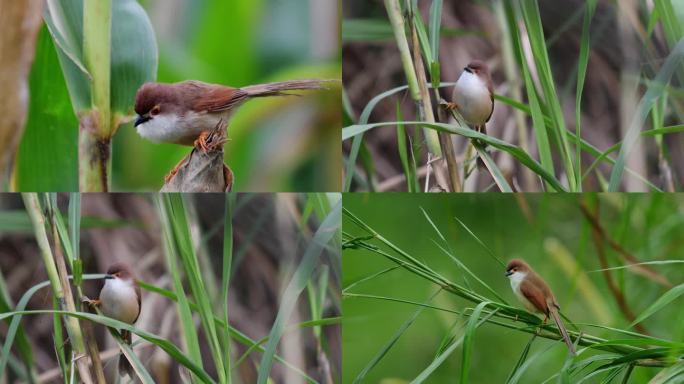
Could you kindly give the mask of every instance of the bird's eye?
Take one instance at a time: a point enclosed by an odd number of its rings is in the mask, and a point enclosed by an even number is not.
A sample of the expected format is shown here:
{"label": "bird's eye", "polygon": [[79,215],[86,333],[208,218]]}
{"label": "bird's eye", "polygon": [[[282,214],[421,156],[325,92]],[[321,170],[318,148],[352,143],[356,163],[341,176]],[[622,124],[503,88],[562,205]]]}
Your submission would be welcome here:
{"label": "bird's eye", "polygon": [[155,116],[159,114],[160,112],[160,106],[158,105],[154,107],[153,107],[150,112],[150,115]]}

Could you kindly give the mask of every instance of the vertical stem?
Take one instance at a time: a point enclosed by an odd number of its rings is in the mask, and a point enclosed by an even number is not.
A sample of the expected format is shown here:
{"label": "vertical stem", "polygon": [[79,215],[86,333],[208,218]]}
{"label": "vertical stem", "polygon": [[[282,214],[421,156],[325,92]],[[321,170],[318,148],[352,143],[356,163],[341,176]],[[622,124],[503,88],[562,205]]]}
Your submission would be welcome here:
{"label": "vertical stem", "polygon": [[233,250],[232,209],[232,202],[236,195],[228,192],[225,199],[224,235],[223,256],[223,266],[222,291],[221,300],[223,307],[224,320],[226,327],[223,338],[224,342],[224,349],[226,378],[228,384],[232,383],[231,370],[231,342],[229,328],[230,328],[229,319],[229,290],[232,267]]}
{"label": "vertical stem", "polygon": [[[419,110],[423,109],[422,100],[417,78],[405,32],[405,26],[400,6],[398,0],[385,0],[385,5],[393,30],[410,91],[411,97],[418,106]],[[441,156],[441,151],[438,136],[436,132],[430,129],[425,128],[424,131],[429,151],[437,156]]]}
{"label": "vertical stem", "polygon": [[[22,196],[27,212],[32,222],[37,242],[39,246],[48,277],[55,296],[61,309],[75,312],[75,307],[66,273],[66,268],[63,258],[59,259],[54,257],[50,245],[45,227],[45,219],[39,203],[38,196],[36,193],[23,193]],[[77,318],[69,316],[65,316],[64,321],[76,358],[85,354],[85,348],[79,323]],[[75,361],[81,381],[85,383],[93,383],[88,366],[87,359],[77,358]]]}
{"label": "vertical stem", "polygon": [[84,0],[84,7],[83,11],[84,23],[83,27],[85,64],[92,78],[91,89],[91,96],[92,110],[87,115],[81,116],[79,145],[80,167],[80,191],[107,191],[109,183],[108,171],[111,167],[109,146],[112,133],[110,91],[111,71],[111,23],[112,5],[111,0]]}

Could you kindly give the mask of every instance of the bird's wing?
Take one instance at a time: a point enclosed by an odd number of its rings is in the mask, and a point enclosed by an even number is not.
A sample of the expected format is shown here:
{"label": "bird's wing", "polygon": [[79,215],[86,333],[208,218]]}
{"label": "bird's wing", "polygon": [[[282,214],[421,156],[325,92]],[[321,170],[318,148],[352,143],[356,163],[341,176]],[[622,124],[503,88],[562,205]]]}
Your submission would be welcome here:
{"label": "bird's wing", "polygon": [[141,309],[141,289],[137,282],[138,281],[134,282],[134,288],[137,296],[138,306],[138,313],[134,321],[132,322],[134,323],[136,322],[140,315]]}
{"label": "bird's wing", "polygon": [[520,285],[520,291],[525,298],[531,303],[532,303],[537,310],[543,313],[548,315],[548,307],[542,291],[529,281],[526,278]]}
{"label": "bird's wing", "polygon": [[199,83],[197,85],[203,88],[199,95],[197,97],[192,109],[195,111],[222,112],[233,108],[240,104],[248,98],[248,93],[240,89],[218,85]]}
{"label": "bird's wing", "polygon": [[489,91],[491,103],[491,108],[490,113],[486,120],[487,123],[490,119],[493,113],[494,107],[494,96],[493,83],[490,76],[487,82],[487,86]]}

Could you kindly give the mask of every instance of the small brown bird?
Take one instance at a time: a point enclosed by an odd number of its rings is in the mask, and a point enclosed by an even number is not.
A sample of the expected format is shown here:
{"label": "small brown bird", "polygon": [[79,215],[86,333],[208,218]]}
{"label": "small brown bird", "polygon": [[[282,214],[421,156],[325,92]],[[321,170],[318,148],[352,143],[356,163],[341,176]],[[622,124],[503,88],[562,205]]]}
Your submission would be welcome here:
{"label": "small brown bird", "polygon": [[524,261],[520,259],[513,259],[507,264],[506,275],[509,279],[512,288],[517,297],[521,302],[529,311],[541,313],[545,315],[544,322],[550,317],[554,320],[571,354],[575,354],[575,348],[560,317],[559,310],[560,308],[551,290],[545,281]]}
{"label": "small brown bird", "polygon": [[236,88],[190,80],[172,84],[156,83],[146,83],[136,93],[135,111],[138,115],[134,124],[139,135],[153,142],[173,143],[184,145],[196,145],[205,150],[204,142],[211,131],[221,124],[227,124],[231,116],[239,106],[249,99],[259,97],[292,95],[288,91],[324,89],[323,84],[330,81],[320,80],[294,80]]}
{"label": "small brown bird", "polygon": [[[141,292],[140,288],[137,284],[132,271],[130,267],[123,263],[115,263],[109,267],[105,276],[105,283],[100,292],[99,299],[90,301],[90,305],[99,306],[103,314],[108,317],[130,324],[134,324],[137,320],[139,316],[141,308]],[[133,374],[131,365],[124,356],[120,356],[119,363],[119,371],[120,375],[128,374],[132,378]],[[131,345],[132,341],[132,336],[129,331],[121,330],[121,336],[127,344]]]}
{"label": "small brown bird", "polygon": [[479,60],[473,60],[465,67],[454,88],[452,98],[453,102],[449,106],[457,109],[466,122],[473,125],[477,131],[486,134],[486,130],[485,125],[490,119],[493,112],[494,104],[494,96],[492,79],[486,64]]}

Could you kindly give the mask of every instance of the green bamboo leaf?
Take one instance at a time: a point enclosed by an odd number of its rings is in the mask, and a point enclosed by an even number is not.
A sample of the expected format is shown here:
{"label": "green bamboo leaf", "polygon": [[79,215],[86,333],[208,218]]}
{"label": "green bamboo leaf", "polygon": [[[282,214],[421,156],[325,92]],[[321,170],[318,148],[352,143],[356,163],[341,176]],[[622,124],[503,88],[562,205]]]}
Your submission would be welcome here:
{"label": "green bamboo leaf", "polygon": [[669,290],[664,294],[657,299],[654,303],[645,310],[630,324],[629,328],[643,321],[683,294],[684,294],[684,283]]}

